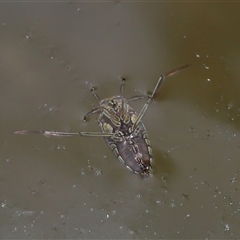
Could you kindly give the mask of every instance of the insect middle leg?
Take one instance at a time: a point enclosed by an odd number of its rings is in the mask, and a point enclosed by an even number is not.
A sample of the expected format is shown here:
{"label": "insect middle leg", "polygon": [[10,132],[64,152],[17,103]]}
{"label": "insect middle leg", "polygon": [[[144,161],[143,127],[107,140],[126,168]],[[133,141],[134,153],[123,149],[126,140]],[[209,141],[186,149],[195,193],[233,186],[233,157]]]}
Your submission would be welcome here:
{"label": "insect middle leg", "polygon": [[93,109],[89,112],[83,117],[83,120],[86,121],[88,117],[94,114],[96,114],[100,112],[102,110],[100,109],[102,108],[98,107],[94,109]]}

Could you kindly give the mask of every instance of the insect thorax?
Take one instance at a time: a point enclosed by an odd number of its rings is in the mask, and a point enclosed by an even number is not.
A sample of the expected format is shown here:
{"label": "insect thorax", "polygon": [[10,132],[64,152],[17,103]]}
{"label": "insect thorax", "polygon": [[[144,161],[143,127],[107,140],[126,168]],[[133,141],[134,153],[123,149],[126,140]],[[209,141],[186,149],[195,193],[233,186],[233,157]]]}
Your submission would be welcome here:
{"label": "insect thorax", "polygon": [[113,133],[119,133],[119,135],[125,136],[129,136],[132,132],[132,127],[135,122],[137,118],[137,114],[129,105],[126,100],[126,99],[121,96],[115,96],[113,97],[104,99],[100,101],[101,114],[100,114],[98,119],[100,127],[101,127],[104,132]]}

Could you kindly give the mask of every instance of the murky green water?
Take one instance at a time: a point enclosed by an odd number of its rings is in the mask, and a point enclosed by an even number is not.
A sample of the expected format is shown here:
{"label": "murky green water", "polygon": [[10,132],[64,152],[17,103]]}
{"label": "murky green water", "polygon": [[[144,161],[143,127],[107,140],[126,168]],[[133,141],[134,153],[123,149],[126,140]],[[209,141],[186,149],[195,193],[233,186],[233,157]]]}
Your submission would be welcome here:
{"label": "murky green water", "polygon": [[[142,239],[177,238],[236,238],[240,236],[239,217],[240,211],[239,192],[240,152],[239,133],[240,125],[239,88],[240,20],[238,3],[130,3],[115,1],[106,3],[0,3],[0,14],[0,122],[1,126],[0,147],[0,237],[5,238],[102,238]],[[120,76],[126,77],[125,97],[151,92],[160,75],[185,64],[192,64],[189,68],[167,79],[159,95],[149,109],[144,119],[152,143],[155,158],[154,177],[143,181],[125,169],[115,158],[101,138],[47,138],[37,135],[13,135],[16,130],[99,131],[94,115],[86,124],[81,118],[97,104],[90,92],[90,87],[95,86],[101,98],[119,94]],[[143,99],[131,105],[139,111],[144,103]]]}

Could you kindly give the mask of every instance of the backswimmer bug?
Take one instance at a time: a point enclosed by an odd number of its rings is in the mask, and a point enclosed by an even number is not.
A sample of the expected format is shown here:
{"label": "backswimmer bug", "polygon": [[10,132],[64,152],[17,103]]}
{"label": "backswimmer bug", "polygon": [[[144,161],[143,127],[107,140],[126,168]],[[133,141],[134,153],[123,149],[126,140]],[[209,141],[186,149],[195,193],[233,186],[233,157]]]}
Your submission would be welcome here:
{"label": "backswimmer bug", "polygon": [[[125,84],[125,80],[123,77],[120,88],[120,95],[114,96],[100,100],[94,88],[91,89],[92,94],[100,104],[84,116],[84,122],[90,116],[94,114],[99,114],[98,118],[98,122],[102,132],[59,132],[42,130],[44,131],[34,131],[22,130],[13,132],[16,134],[26,134],[37,133],[49,137],[65,137],[76,136],[101,137],[105,138],[107,144],[121,163],[132,172],[139,175],[144,178],[152,174],[152,161],[153,161],[151,144],[148,135],[147,131],[142,121],[142,119],[159,90],[165,78],[172,75],[189,66],[190,65],[185,65],[160,76],[160,77],[151,95],[140,95],[127,98],[122,97]],[[147,102],[144,105],[139,114],[129,105],[129,102],[141,99],[143,98],[148,98]]]}

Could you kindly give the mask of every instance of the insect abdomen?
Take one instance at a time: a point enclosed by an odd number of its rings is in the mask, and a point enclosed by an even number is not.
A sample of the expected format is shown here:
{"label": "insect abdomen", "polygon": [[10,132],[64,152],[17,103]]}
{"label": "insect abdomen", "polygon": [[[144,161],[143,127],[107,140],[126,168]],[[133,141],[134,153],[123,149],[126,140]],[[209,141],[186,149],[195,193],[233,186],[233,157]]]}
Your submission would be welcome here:
{"label": "insect abdomen", "polygon": [[144,177],[149,176],[151,171],[152,155],[152,150],[150,142],[147,135],[146,130],[142,122],[140,122],[138,128],[139,126],[138,132],[129,136],[125,136],[121,141],[116,141],[109,137],[105,138],[109,147],[114,153],[121,163],[123,164],[130,170],[134,173],[139,174]]}

